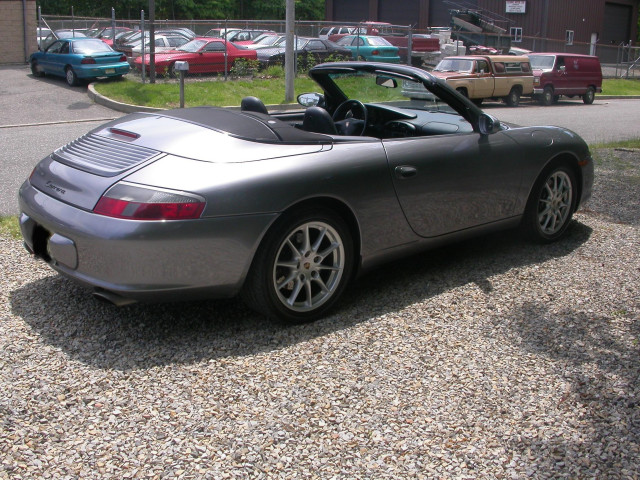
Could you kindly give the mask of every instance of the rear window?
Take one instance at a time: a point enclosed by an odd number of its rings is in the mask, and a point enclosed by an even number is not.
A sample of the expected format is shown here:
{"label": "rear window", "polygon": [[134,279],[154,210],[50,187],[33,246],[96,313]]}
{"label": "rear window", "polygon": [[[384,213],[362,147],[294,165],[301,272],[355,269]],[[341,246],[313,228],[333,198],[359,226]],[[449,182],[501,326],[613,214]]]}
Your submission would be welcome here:
{"label": "rear window", "polygon": [[73,44],[73,49],[74,53],[83,54],[90,54],[100,52],[108,52],[112,51],[111,47],[109,46],[101,40],[97,39],[89,39],[85,40],[75,41]]}
{"label": "rear window", "polygon": [[529,62],[494,62],[495,73],[501,73],[514,74],[527,73],[531,72],[531,68]]}

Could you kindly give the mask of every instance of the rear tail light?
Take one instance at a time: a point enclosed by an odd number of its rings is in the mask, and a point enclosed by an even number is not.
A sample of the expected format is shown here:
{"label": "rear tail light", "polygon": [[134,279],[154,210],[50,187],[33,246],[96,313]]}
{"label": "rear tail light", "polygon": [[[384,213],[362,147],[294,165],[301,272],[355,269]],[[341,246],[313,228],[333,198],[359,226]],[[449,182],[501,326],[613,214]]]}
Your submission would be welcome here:
{"label": "rear tail light", "polygon": [[142,187],[124,182],[120,182],[113,186],[100,198],[93,211],[98,214],[118,218],[140,220],[176,220],[195,219],[199,218],[203,211],[206,203],[202,197],[192,194],[148,187]]}
{"label": "rear tail light", "polygon": [[96,64],[96,60],[94,58],[88,57],[89,58],[84,58],[81,60],[81,64]]}
{"label": "rear tail light", "polygon": [[121,62],[125,62],[127,61],[127,57],[124,55],[122,55],[119,60]]}
{"label": "rear tail light", "polygon": [[370,53],[373,55],[378,55],[381,53],[377,50],[374,50]]}

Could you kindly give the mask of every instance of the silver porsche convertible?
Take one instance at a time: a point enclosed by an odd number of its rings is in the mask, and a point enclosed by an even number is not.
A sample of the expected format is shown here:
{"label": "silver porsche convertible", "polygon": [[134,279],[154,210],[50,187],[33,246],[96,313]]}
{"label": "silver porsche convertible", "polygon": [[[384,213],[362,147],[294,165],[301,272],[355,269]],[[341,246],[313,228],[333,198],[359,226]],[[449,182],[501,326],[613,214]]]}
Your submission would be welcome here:
{"label": "silver porsche convertible", "polygon": [[253,309],[286,322],[306,322],[326,314],[336,303],[351,279],[377,264],[430,247],[495,230],[518,227],[542,243],[558,240],[565,232],[577,207],[591,196],[593,164],[587,144],[573,132],[559,127],[521,127],[503,124],[421,69],[380,63],[344,62],[318,65],[309,72],[320,92],[299,95],[300,110],[271,115],[257,97],[244,98],[240,111],[210,107],[130,114],[93,130],[42,159],[19,190],[21,228],[27,249],[60,273],[91,288],[95,296],[118,305],[137,302],[240,295]]}

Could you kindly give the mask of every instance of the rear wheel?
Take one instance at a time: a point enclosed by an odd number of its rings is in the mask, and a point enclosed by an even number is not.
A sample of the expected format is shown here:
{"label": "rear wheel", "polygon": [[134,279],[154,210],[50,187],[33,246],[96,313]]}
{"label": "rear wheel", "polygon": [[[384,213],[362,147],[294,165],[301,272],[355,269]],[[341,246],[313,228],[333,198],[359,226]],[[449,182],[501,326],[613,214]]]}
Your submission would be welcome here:
{"label": "rear wheel", "polygon": [[550,106],[553,102],[553,88],[549,86],[546,86],[543,91],[542,95],[540,97],[540,104],[544,106]]}
{"label": "rear wheel", "polygon": [[65,73],[65,77],[67,82],[69,86],[77,86],[79,83],[78,78],[72,67],[67,67]]}
{"label": "rear wheel", "polygon": [[468,98],[468,93],[466,89],[461,87],[462,88],[458,88],[455,90],[463,96],[467,98]]}
{"label": "rear wheel", "polygon": [[587,91],[585,93],[582,98],[585,105],[586,104],[591,104],[594,102],[595,96],[595,89],[592,87],[588,87]]}
{"label": "rear wheel", "polygon": [[548,167],[544,170],[536,182],[529,198],[523,220],[523,227],[528,236],[537,241],[547,243],[559,239],[565,232],[572,218],[577,198],[576,178],[572,169],[567,164],[556,164]]}
{"label": "rear wheel", "polygon": [[511,107],[515,107],[519,105],[520,97],[521,96],[520,89],[517,87],[513,87],[507,97],[505,97],[505,103],[509,106]]}
{"label": "rear wheel", "polygon": [[285,215],[267,235],[257,252],[242,293],[245,302],[255,310],[271,318],[275,318],[286,323],[302,323],[314,320],[325,314],[335,303],[343,292],[352,272],[354,259],[352,239],[346,223],[332,211],[324,208],[308,208]]}

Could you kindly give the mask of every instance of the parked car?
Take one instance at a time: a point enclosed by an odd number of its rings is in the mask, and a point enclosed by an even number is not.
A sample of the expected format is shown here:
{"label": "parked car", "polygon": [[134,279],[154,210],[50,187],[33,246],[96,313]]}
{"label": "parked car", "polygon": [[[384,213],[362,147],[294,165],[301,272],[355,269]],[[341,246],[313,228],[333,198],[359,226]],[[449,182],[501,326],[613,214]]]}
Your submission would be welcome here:
{"label": "parked car", "polygon": [[36,31],[36,35],[38,47],[40,48],[41,47],[43,42],[46,38],[47,36],[51,34],[51,30],[48,28],[42,27],[38,27]]}
{"label": "parked car", "polygon": [[42,76],[46,74],[64,77],[70,86],[78,85],[80,79],[89,80],[104,77],[121,77],[129,72],[130,68],[125,56],[115,51],[100,39],[88,38],[65,38],[54,41],[46,50],[33,53],[30,57],[29,62],[33,76]]}
{"label": "parked car", "polygon": [[112,27],[106,27],[97,32],[95,37],[100,39],[109,45],[113,47],[114,37],[114,32],[116,39],[118,35],[122,35],[127,32],[131,32],[131,29],[127,27],[115,27],[115,31]]}
{"label": "parked car", "polygon": [[[189,73],[223,73],[230,70],[238,59],[256,60],[256,51],[237,46],[220,38],[208,37],[198,37],[172,51],[155,55],[156,72],[163,72],[172,77],[176,76],[175,61],[187,61],[189,65]],[[133,60],[137,69],[142,69],[142,57],[138,57]],[[144,65],[148,72],[150,59],[146,56]],[[225,63],[225,51],[227,56]]]}
{"label": "parked car", "polygon": [[[116,42],[116,50],[123,52],[128,57],[133,57],[133,49],[139,47],[141,44],[142,32],[137,32],[131,36],[125,37],[123,41]],[[184,38],[186,40],[183,44],[193,39],[195,37],[191,37],[186,33],[179,29],[162,29],[155,32],[156,37],[165,35],[174,37],[177,36]],[[148,43],[150,37],[149,31],[145,31],[144,36]]]}
{"label": "parked car", "polygon": [[336,44],[349,49],[352,59],[393,63],[400,63],[399,49],[391,44],[385,39],[379,36],[355,35],[348,35],[337,40]]}
{"label": "parked car", "polygon": [[225,38],[226,36],[242,30],[243,29],[237,28],[214,28],[209,30],[203,35],[204,37]]}
{"label": "parked car", "polygon": [[252,30],[241,30],[233,32],[227,33],[227,40],[235,43],[241,45],[247,45],[253,43],[254,40],[260,36],[266,33],[273,35],[277,34],[274,30],[255,29]]}
{"label": "parked car", "polygon": [[435,76],[442,79],[463,95],[471,99],[478,105],[485,99],[503,100],[509,106],[515,107],[519,105],[521,95],[532,96],[534,79],[528,56],[496,55],[468,55],[466,56],[447,57],[441,60],[431,73]]}
{"label": "parked car", "polygon": [[40,44],[40,49],[45,50],[58,39],[75,38],[87,38],[87,35],[77,30],[60,29],[48,34]]}
{"label": "parked car", "polygon": [[[183,36],[177,35],[155,35],[155,53],[161,53],[175,50],[188,42],[189,40]],[[142,56],[142,42],[140,38],[131,48],[131,56],[127,58],[131,64],[136,57]],[[150,39],[147,38],[145,42],[145,53],[149,55],[150,43]]]}
{"label": "parked car", "polygon": [[594,56],[562,53],[548,53],[532,53],[528,55],[533,69],[534,77],[534,94],[541,104],[547,106],[557,102],[560,96],[564,95],[570,98],[576,96],[582,97],[584,104],[592,104],[596,93],[602,93],[602,70],[598,57]]}
{"label": "parked car", "polygon": [[[326,314],[336,304],[350,280],[381,263],[428,248],[499,229],[520,227],[541,243],[559,240],[566,232],[575,210],[592,195],[593,163],[587,144],[576,134],[560,127],[522,127],[502,124],[424,70],[402,65],[366,62],[341,62],[318,65],[309,71],[321,92],[299,95],[304,111],[270,115],[257,97],[244,98],[241,111],[204,107],[126,115],[95,129],[41,160],[19,190],[20,225],[26,248],[63,275],[91,288],[96,297],[121,305],[137,301],[161,301],[241,295],[253,309],[286,322],[312,321]],[[417,104],[401,96],[401,81],[419,82],[433,94],[434,101]]]}
{"label": "parked car", "polygon": [[[350,50],[345,47],[340,46],[330,41],[317,38],[297,37],[294,50],[295,57],[301,57],[304,62],[309,63],[307,60],[312,59],[311,63],[315,64],[324,61],[331,56],[338,57],[349,58],[351,54]],[[274,65],[284,65],[286,42],[286,36],[272,46],[255,50],[257,53],[257,58],[260,62],[262,67],[266,67]]]}
{"label": "parked car", "polygon": [[287,37],[283,34],[265,33],[256,38],[251,44],[245,44],[244,46],[249,49],[260,49],[269,47],[274,46],[279,42],[283,41]]}
{"label": "parked car", "polygon": [[[322,39],[330,39],[329,37],[333,35],[348,35],[354,33],[357,27],[349,26],[328,26],[322,28],[319,32],[318,37]],[[364,31],[360,33],[365,33]]]}

